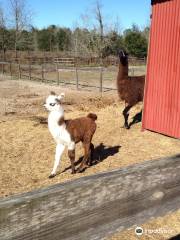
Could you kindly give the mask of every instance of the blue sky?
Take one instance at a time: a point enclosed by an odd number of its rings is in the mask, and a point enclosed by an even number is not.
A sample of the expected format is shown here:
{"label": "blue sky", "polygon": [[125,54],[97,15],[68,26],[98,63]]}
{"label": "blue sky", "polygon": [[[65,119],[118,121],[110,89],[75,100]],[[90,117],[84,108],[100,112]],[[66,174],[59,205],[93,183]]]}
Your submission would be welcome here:
{"label": "blue sky", "polygon": [[[75,27],[80,20],[80,15],[85,14],[92,11],[93,5],[96,1],[94,0],[26,0],[34,12],[33,21],[33,25],[39,28],[42,28],[52,24],[69,27],[71,28]],[[103,7],[104,16],[106,17],[106,21],[109,22],[114,21],[118,17],[121,27],[120,25],[121,31],[129,27],[134,23],[138,24],[141,27],[147,25],[149,19],[150,11],[150,0],[101,0]],[[6,7],[9,0],[0,0],[1,3]]]}

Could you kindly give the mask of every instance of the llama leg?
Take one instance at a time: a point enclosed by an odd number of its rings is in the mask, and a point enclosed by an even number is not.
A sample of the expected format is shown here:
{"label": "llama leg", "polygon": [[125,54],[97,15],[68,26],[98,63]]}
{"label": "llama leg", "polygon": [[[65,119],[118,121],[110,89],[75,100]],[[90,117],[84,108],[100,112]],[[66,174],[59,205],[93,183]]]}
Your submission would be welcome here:
{"label": "llama leg", "polygon": [[70,159],[71,162],[72,174],[75,174],[75,164],[74,166],[75,158],[75,149],[73,150],[68,150],[68,155]]}
{"label": "llama leg", "polygon": [[78,169],[77,168],[77,172],[81,172],[85,169],[84,168],[88,167],[87,163],[90,156],[90,143],[83,143],[84,147],[84,156],[82,161]]}
{"label": "llama leg", "polygon": [[127,129],[129,129],[128,121],[129,113],[128,113],[132,106],[130,105],[125,106],[125,109],[123,110],[123,114],[125,122],[124,123],[124,127]]}
{"label": "llama leg", "polygon": [[129,126],[130,128],[133,124],[138,123],[142,121],[142,109],[140,112],[136,114],[133,118],[133,120],[134,121],[130,122]]}
{"label": "llama leg", "polygon": [[56,148],[55,159],[53,169],[49,177],[49,178],[53,178],[56,174],[57,168],[60,162],[61,157],[63,152],[65,148],[65,146],[61,144],[57,144]]}
{"label": "llama leg", "polygon": [[94,157],[94,146],[91,142],[90,147],[90,154],[88,155],[90,155],[88,163],[88,166],[92,166],[92,162]]}

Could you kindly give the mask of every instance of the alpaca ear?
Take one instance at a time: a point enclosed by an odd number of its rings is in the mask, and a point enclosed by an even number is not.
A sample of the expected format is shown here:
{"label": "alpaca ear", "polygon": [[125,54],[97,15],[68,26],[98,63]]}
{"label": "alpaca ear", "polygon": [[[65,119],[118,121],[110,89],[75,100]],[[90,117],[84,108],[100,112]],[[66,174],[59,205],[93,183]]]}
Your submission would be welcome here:
{"label": "alpaca ear", "polygon": [[57,100],[61,100],[64,99],[65,95],[66,94],[62,93],[57,97],[59,99]]}

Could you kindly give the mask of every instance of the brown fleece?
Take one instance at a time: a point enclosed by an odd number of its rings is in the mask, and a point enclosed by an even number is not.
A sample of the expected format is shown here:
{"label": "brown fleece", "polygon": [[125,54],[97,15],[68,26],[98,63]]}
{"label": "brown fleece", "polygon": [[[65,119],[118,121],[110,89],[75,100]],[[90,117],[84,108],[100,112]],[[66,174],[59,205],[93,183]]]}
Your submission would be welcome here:
{"label": "brown fleece", "polygon": [[[80,166],[77,171],[80,172],[86,167],[88,163],[91,164],[91,159],[90,159],[93,153],[92,152],[94,148],[92,148],[93,144],[91,142],[93,136],[96,130],[96,125],[95,120],[97,119],[97,115],[92,113],[91,113],[84,117],[78,118],[71,120],[64,120],[64,118],[63,117],[59,119],[59,125],[61,125],[65,123],[67,131],[68,131],[70,135],[72,140],[76,143],[80,142],[80,140],[83,144],[84,150],[84,157],[82,161]],[[75,152],[69,151],[68,154],[71,162],[72,172],[73,174],[75,171],[74,163],[75,159]]]}
{"label": "brown fleece", "polygon": [[83,141],[88,141],[89,143],[89,139],[91,142],[92,137],[95,132],[96,128],[96,124],[94,120],[92,118],[86,117],[80,117],[82,118],[78,118],[71,120],[65,120],[66,128],[69,133],[70,133],[71,137],[72,140],[76,143],[81,142],[79,141],[85,142]]}
{"label": "brown fleece", "polygon": [[96,119],[97,121],[97,115],[93,113],[90,113],[86,116],[89,118],[90,118],[95,121]]}
{"label": "brown fleece", "polygon": [[75,158],[75,150],[68,150],[68,155],[71,162],[72,174],[76,173],[75,172],[75,164],[74,166]]}
{"label": "brown fleece", "polygon": [[133,107],[136,104],[141,101],[143,101],[144,92],[145,76],[137,76],[129,77],[128,74],[128,56],[125,52],[122,56],[122,52],[124,51],[120,51],[120,56],[119,69],[117,79],[117,83],[118,93],[121,100],[125,101],[125,108],[123,111],[124,118],[125,120],[125,124],[124,124],[126,128],[129,128],[128,121],[128,112],[132,106]]}
{"label": "brown fleece", "polygon": [[59,127],[60,126],[65,122],[64,117],[61,117],[58,122]]}
{"label": "brown fleece", "polygon": [[[146,76],[137,76],[129,77],[128,74],[128,64],[125,66],[122,65],[120,61],[119,65],[119,69],[117,78],[117,82],[118,92],[120,99],[126,101],[124,102],[128,104],[133,106],[139,102],[143,100],[144,91],[145,77]],[[123,69],[125,68],[126,70]]]}

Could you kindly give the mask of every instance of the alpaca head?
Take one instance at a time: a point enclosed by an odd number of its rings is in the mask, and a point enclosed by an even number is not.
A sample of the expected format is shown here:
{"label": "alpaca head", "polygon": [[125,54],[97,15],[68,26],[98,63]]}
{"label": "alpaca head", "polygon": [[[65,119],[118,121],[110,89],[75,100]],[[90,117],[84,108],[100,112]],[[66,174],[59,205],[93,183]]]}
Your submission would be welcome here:
{"label": "alpaca head", "polygon": [[51,92],[49,96],[48,96],[44,105],[44,106],[47,110],[51,112],[54,111],[59,111],[63,112],[62,104],[60,103],[62,103],[62,99],[63,99],[65,95],[66,94],[62,93],[59,95],[57,95],[53,92]]}
{"label": "alpaca head", "polygon": [[122,50],[120,50],[119,53],[119,58],[122,65],[125,66],[128,64],[128,55],[126,51]]}

